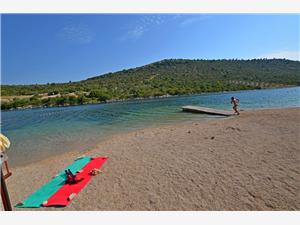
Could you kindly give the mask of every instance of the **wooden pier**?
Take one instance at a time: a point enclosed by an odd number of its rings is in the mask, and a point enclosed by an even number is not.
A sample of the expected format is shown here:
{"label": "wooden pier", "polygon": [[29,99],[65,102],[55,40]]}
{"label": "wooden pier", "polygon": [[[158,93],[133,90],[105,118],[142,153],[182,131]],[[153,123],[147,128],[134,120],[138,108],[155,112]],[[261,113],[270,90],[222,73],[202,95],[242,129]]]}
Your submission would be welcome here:
{"label": "wooden pier", "polygon": [[234,115],[232,111],[226,110],[216,109],[203,107],[195,106],[184,106],[183,105],[182,110],[186,112],[201,113],[215,115],[227,116],[231,116]]}

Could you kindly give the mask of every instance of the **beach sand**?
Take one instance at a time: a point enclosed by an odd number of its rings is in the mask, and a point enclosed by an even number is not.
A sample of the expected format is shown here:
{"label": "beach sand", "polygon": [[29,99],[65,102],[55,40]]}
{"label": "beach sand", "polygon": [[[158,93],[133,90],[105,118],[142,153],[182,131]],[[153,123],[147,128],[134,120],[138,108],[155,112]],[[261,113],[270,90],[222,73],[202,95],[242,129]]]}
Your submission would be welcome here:
{"label": "beach sand", "polygon": [[[83,154],[93,156],[108,156],[109,160],[104,165],[102,169],[103,173],[94,177],[91,181],[74,199],[71,204],[64,208],[18,209],[13,210],[300,210],[300,108],[284,109],[251,110],[242,112],[239,116],[205,122],[191,122],[145,129],[123,134],[112,136],[100,142],[97,148]],[[20,167],[12,168],[13,175],[7,181],[12,204],[16,204],[48,181],[59,171],[69,164],[82,153],[72,152]]]}

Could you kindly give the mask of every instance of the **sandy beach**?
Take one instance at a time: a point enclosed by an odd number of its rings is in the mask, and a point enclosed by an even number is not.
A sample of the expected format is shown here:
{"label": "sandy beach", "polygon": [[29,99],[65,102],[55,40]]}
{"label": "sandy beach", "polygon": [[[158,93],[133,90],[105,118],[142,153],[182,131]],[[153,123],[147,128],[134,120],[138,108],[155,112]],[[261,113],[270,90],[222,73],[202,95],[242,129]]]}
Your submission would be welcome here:
{"label": "sandy beach", "polygon": [[[14,210],[300,210],[300,108],[291,108],[287,109],[276,109],[244,111],[238,116],[205,122],[191,122],[145,129],[119,135],[112,136],[100,142],[96,148],[83,154],[92,156],[109,156],[108,160],[102,169],[103,173],[95,177],[91,181],[67,207],[63,208],[21,209],[14,208]],[[7,180],[11,201],[14,205],[25,198],[48,181],[59,171],[83,153],[71,152],[24,166],[12,168],[13,175]]]}

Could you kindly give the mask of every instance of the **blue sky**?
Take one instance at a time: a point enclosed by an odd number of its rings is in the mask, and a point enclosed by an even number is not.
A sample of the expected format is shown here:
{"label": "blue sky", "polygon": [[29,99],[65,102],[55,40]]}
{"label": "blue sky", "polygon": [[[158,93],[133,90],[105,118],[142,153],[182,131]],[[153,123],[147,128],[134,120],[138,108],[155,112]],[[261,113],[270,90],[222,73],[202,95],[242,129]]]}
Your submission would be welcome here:
{"label": "blue sky", "polygon": [[244,14],[64,14],[7,14],[1,16],[1,72],[2,84],[24,84],[77,81],[101,74],[144,65],[156,61],[169,58],[208,59],[239,58],[243,59],[260,58],[288,58],[294,60],[299,60],[299,14],[280,15]]}

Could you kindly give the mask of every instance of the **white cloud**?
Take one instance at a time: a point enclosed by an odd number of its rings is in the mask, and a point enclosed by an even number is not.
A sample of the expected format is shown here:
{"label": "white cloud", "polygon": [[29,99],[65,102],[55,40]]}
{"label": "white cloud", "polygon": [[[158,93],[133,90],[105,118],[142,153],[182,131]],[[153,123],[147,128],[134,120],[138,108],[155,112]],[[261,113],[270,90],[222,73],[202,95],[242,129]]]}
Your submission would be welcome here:
{"label": "white cloud", "polygon": [[155,27],[160,25],[164,23],[166,21],[165,20],[164,16],[156,15],[148,15],[142,17],[133,24],[128,25],[129,27],[127,30],[127,31],[123,36],[119,38],[120,40],[135,39],[135,40],[140,38],[147,32]]}
{"label": "white cloud", "polygon": [[264,58],[273,59],[273,58],[284,59],[282,58],[293,60],[300,61],[300,52],[298,51],[293,51],[283,50],[281,51],[273,52],[261,55],[262,56],[256,57],[259,58]]}
{"label": "white cloud", "polygon": [[128,31],[123,37],[121,37],[122,40],[131,39],[138,39],[143,36],[143,35],[148,29],[147,27],[142,25],[137,25],[139,26],[136,26],[129,30]]}
{"label": "white cloud", "polygon": [[86,44],[92,42],[93,40],[94,39],[91,31],[87,25],[83,23],[80,23],[76,24],[72,23],[65,26],[61,29],[58,35],[58,37],[62,39],[63,40],[68,41],[73,43]]}
{"label": "white cloud", "polygon": [[189,17],[185,19],[182,22],[181,20],[180,26],[183,27],[199,22],[207,19],[211,17],[204,15],[198,15],[196,16]]}
{"label": "white cloud", "polygon": [[126,40],[131,39],[136,40],[140,38],[152,29],[163,24],[165,24],[172,21],[176,21],[178,26],[183,27],[193,24],[197,22],[205,20],[211,17],[212,16],[204,15],[196,15],[175,14],[171,15],[147,15],[143,16],[136,21],[132,24],[127,24],[127,32],[122,36],[118,39],[123,41]]}

